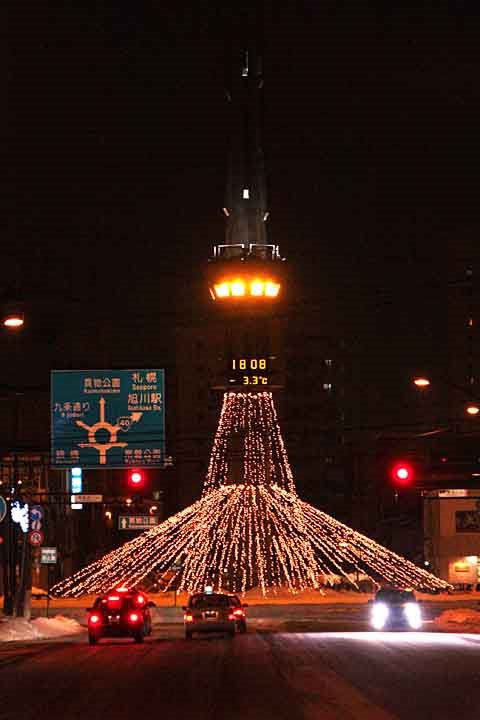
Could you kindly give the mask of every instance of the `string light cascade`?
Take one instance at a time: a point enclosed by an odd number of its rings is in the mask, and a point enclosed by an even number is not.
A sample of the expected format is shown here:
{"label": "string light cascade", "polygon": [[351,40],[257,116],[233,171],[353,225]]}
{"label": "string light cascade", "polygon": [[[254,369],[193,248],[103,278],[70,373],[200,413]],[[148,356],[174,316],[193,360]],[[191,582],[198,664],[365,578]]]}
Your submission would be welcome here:
{"label": "string light cascade", "polygon": [[425,590],[439,590],[448,588],[447,583],[298,498],[271,393],[231,393],[225,394],[202,496],[197,502],[94,562],[52,588],[54,596],[77,597],[87,593],[102,593],[121,582],[137,586],[151,576],[166,576],[165,590],[173,585],[181,591],[196,592],[209,585],[221,591],[244,592],[258,586],[264,595],[286,587],[291,593],[320,588],[327,578],[345,576],[353,585],[352,568],[374,580]]}

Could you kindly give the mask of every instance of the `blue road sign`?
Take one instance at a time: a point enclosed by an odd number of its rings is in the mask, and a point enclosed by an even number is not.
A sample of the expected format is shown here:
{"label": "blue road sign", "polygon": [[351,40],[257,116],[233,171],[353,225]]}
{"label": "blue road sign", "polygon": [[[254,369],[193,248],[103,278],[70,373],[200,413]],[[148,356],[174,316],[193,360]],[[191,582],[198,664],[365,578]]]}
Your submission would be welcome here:
{"label": "blue road sign", "polygon": [[51,371],[51,464],[55,467],[88,467],[92,468],[119,467],[163,467],[165,463],[165,412],[164,371],[160,369],[128,370]]}
{"label": "blue road sign", "polygon": [[7,511],[7,505],[5,500],[1,495],[0,498],[0,523],[5,518]]}
{"label": "blue road sign", "polygon": [[41,522],[43,520],[44,514],[43,508],[39,505],[34,505],[30,506],[30,519],[33,521],[37,521]]}

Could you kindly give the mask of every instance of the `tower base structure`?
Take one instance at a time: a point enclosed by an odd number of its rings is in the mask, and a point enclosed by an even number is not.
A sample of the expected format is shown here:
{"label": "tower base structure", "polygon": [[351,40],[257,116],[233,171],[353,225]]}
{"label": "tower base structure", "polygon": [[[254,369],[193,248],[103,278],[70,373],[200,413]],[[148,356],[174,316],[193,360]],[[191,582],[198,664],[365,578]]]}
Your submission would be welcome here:
{"label": "tower base structure", "polygon": [[199,500],[159,525],[121,546],[52,588],[54,596],[77,597],[87,593],[99,593],[107,591],[120,582],[137,585],[154,576],[169,576],[165,587],[191,592],[202,591],[208,584],[219,591],[244,592],[257,586],[265,596],[281,587],[295,593],[308,589],[318,589],[330,578],[344,577],[355,586],[354,576],[360,573],[377,582],[426,591],[444,590],[450,587],[447,583],[302,500],[298,497],[276,415],[272,394],[268,392],[253,393],[231,392],[225,394],[202,496]]}

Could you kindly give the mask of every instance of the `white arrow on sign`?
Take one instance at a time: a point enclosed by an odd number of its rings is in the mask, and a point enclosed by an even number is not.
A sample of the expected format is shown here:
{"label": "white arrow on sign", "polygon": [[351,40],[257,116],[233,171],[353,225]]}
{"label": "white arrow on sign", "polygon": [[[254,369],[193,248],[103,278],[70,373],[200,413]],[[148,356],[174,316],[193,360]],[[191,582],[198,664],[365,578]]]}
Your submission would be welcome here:
{"label": "white arrow on sign", "polygon": [[126,517],[122,517],[120,520],[120,528],[122,529],[126,529],[128,526],[128,521]]}

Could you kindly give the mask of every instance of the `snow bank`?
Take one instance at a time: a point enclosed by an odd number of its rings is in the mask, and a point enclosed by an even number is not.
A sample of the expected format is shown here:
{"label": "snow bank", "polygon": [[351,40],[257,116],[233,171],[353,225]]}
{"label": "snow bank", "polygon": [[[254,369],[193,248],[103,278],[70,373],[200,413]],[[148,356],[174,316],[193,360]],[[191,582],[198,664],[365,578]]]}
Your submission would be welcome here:
{"label": "snow bank", "polygon": [[440,628],[442,627],[451,631],[456,630],[462,632],[475,632],[480,633],[480,611],[468,608],[457,608],[443,611],[439,616],[435,618],[433,622]]}
{"label": "snow bank", "polygon": [[59,615],[52,618],[38,618],[30,622],[23,618],[8,618],[0,620],[0,642],[56,638],[64,636],[69,636],[83,632],[81,625],[74,619]]}

